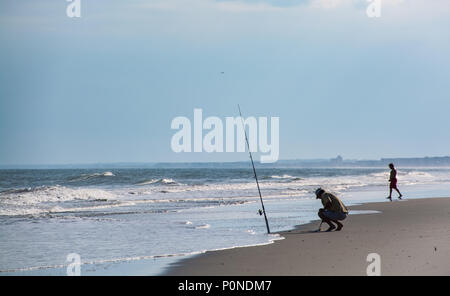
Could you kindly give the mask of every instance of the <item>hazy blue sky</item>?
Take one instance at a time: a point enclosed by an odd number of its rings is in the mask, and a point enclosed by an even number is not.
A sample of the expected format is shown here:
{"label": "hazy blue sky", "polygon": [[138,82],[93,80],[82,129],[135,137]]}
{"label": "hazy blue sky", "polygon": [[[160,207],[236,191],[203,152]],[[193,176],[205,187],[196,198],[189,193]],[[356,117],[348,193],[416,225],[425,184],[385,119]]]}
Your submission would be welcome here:
{"label": "hazy blue sky", "polygon": [[365,11],[368,4],[365,0],[243,0],[239,1],[187,0],[82,0],[82,18],[72,20],[65,15],[68,2],[61,0],[1,0],[0,5],[0,164],[44,164],[143,161],[216,161],[247,160],[247,154],[213,153],[173,153],[169,141],[175,132],[169,128],[174,116],[193,117],[193,108],[202,108],[205,116],[237,116],[237,103],[241,104],[245,116],[280,116],[280,158],[328,158],[340,154],[345,158],[363,158],[450,155],[450,0],[382,0],[381,18],[368,18]]}

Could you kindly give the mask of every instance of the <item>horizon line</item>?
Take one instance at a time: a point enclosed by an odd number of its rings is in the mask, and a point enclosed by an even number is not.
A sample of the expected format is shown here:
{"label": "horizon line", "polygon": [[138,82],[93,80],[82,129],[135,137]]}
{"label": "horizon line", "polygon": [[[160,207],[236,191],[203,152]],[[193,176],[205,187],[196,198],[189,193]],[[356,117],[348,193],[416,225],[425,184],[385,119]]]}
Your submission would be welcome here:
{"label": "horizon line", "polygon": [[[146,165],[169,164],[222,164],[245,163],[249,160],[237,160],[235,161],[128,161],[106,162],[77,163],[43,164],[0,164],[0,169],[4,167],[40,167],[77,166],[84,166],[107,165]],[[450,156],[433,156],[411,157],[383,157],[376,159],[363,159],[341,158],[341,162],[365,162],[363,161],[371,162],[387,160],[418,160],[422,159],[445,158],[450,158]],[[261,164],[264,165],[275,165],[279,162],[294,161],[313,161],[317,162],[324,161],[331,161],[339,159],[340,155],[336,157],[332,158],[312,158],[280,159],[277,162],[269,164]],[[261,165],[260,161],[256,161],[254,162]]]}

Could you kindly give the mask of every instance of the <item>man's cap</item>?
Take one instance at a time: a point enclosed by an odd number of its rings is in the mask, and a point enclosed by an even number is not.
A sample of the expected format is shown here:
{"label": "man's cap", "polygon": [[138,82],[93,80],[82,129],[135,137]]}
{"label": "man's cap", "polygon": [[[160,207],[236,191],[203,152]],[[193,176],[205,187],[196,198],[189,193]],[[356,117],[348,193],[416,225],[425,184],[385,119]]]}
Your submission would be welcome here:
{"label": "man's cap", "polygon": [[323,192],[325,192],[323,189],[319,187],[320,188],[316,189],[315,193],[318,198]]}

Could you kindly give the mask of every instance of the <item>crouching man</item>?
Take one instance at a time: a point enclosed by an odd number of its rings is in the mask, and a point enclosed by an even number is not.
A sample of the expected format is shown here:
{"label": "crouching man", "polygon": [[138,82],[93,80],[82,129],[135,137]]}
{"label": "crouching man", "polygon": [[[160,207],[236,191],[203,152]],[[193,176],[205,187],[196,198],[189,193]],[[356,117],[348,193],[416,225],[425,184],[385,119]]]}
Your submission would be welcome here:
{"label": "crouching man", "polygon": [[[348,214],[348,210],[339,198],[332,194],[327,192],[321,188],[318,188],[315,193],[317,199],[321,199],[324,208],[319,210],[318,215],[322,220],[322,222],[328,223],[329,227],[326,231],[328,232],[334,230],[339,231],[343,228],[343,224],[338,221],[345,220]],[[337,226],[337,227],[332,223],[333,221]]]}

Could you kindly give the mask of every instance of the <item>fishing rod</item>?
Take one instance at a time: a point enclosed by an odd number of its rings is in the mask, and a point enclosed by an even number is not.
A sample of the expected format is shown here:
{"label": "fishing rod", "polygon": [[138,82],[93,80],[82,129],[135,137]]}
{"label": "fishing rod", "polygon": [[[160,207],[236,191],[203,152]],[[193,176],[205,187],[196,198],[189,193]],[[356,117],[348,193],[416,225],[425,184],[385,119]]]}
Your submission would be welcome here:
{"label": "fishing rod", "polygon": [[[239,104],[238,105],[239,113],[241,118],[242,126],[244,131],[245,137],[246,142],[253,169],[254,175],[256,182],[262,207],[262,212],[264,215],[266,225],[267,229],[267,233],[270,234],[270,230],[268,221],[262,197],[258,180],[256,171],[253,160],[252,154],[250,149],[249,142],[247,136],[243,119],[241,111]],[[259,212],[261,216],[261,209]]]}

